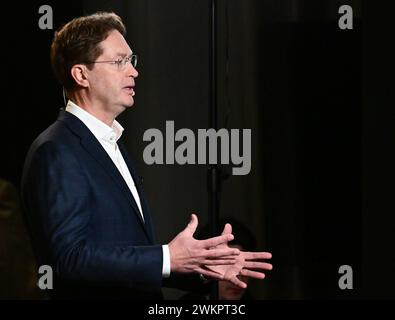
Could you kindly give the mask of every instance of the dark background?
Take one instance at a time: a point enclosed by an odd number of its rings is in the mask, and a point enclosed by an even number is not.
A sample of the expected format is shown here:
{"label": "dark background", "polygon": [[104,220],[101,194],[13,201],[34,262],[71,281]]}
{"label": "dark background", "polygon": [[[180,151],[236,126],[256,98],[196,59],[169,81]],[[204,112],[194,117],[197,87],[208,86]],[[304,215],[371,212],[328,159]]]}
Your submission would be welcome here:
{"label": "dark background", "polygon": [[[395,162],[394,143],[395,139],[393,78],[394,64],[393,32],[390,11],[363,1],[219,0],[218,5],[218,98],[220,127],[252,129],[252,169],[248,176],[232,176],[223,183],[220,213],[238,218],[247,225],[258,240],[258,249],[272,251],[274,269],[264,281],[252,284],[253,293],[258,299],[365,298],[393,298],[395,281],[394,244],[395,240],[394,201]],[[22,5],[16,2],[7,6],[8,14],[2,18],[4,40],[2,64],[3,68],[1,123],[1,156],[0,177],[19,187],[24,158],[33,139],[55,120],[59,109],[63,104],[61,88],[52,75],[49,59],[49,50],[54,30],[40,30],[38,8],[45,3],[53,8],[55,30],[74,17],[100,10],[113,10],[122,17],[128,29],[127,40],[139,58],[135,105],[118,119],[125,128],[123,139],[137,164],[155,217],[158,240],[166,244],[186,225],[191,212],[198,212],[201,225],[207,222],[206,166],[146,165],[141,157],[146,143],[141,139],[147,128],[165,129],[165,120],[175,120],[175,128],[208,128],[209,32],[209,1],[187,0],[133,0],[128,1],[31,1]],[[348,3],[354,10],[354,30],[340,30],[338,26],[338,7]],[[338,269],[341,265],[350,265],[354,272],[354,290],[340,290]],[[167,298],[176,298],[181,293],[167,289]]]}

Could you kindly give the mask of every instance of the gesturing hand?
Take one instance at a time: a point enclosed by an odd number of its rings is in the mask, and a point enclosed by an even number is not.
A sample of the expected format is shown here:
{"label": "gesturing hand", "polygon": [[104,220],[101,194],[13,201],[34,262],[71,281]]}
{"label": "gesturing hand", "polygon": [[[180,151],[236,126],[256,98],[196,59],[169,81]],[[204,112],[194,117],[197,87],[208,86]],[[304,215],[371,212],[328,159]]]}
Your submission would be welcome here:
{"label": "gesturing hand", "polygon": [[[238,278],[239,275],[244,276],[250,278],[261,279],[265,278],[265,273],[261,271],[253,271],[256,270],[272,270],[272,266],[270,263],[262,262],[259,260],[269,259],[273,256],[268,252],[249,252],[241,251],[239,255],[236,258],[234,263],[230,265],[229,264],[219,265],[206,265],[205,267],[221,275],[222,275],[223,279],[230,282],[235,285],[241,288],[246,288],[247,284]],[[232,228],[230,224],[226,224],[223,231],[222,235],[228,235],[232,233]],[[228,247],[228,243],[224,243],[215,247],[215,250],[220,249],[224,249]]]}
{"label": "gesturing hand", "polygon": [[240,250],[228,247],[226,244],[234,238],[231,232],[224,233],[220,236],[211,238],[204,240],[197,240],[193,238],[195,232],[198,225],[198,220],[196,215],[192,213],[191,219],[187,227],[174,238],[169,244],[171,271],[173,272],[186,273],[199,273],[218,280],[223,280],[223,274],[203,268],[203,266],[213,266],[218,265],[225,266],[233,264],[236,262],[236,258],[239,254]]}

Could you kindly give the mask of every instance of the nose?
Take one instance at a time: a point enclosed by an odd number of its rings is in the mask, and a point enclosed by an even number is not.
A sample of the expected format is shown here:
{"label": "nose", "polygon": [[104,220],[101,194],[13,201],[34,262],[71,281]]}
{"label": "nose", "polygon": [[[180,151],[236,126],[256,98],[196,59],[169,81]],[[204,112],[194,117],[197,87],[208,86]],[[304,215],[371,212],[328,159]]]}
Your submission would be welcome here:
{"label": "nose", "polygon": [[137,69],[133,66],[131,62],[129,62],[128,65],[127,70],[129,78],[130,77],[137,78],[139,73],[138,73]]}

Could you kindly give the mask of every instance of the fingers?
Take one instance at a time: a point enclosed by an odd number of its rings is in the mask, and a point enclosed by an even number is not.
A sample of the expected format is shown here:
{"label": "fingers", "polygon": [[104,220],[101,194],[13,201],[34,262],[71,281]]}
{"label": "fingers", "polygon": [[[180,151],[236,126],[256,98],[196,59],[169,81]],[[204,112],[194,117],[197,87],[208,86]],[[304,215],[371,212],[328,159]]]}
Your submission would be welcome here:
{"label": "fingers", "polygon": [[266,259],[270,259],[272,258],[272,254],[269,252],[243,252],[243,253],[245,260],[253,260]]}
{"label": "fingers", "polygon": [[272,264],[261,262],[257,262],[245,261],[244,264],[244,268],[253,269],[271,270],[273,269],[273,268]]}
{"label": "fingers", "polygon": [[227,234],[232,234],[232,228],[231,224],[227,223],[226,225],[225,223],[224,229],[222,233],[222,235]]}
{"label": "fingers", "polygon": [[236,261],[236,259],[206,259],[201,263],[207,266],[224,265],[233,265]]}
{"label": "fingers", "polygon": [[211,238],[204,240],[200,240],[199,243],[202,248],[204,248],[208,249],[212,247],[215,247],[222,244],[227,244],[227,242],[232,241],[234,237],[232,234],[225,234],[223,235]]}
{"label": "fingers", "polygon": [[260,272],[253,271],[251,270],[243,269],[240,271],[240,275],[242,275],[251,278],[259,279],[263,279],[265,278],[265,274]]}
{"label": "fingers", "polygon": [[222,249],[214,249],[206,250],[202,253],[202,257],[211,258],[218,258],[225,259],[226,257],[233,256],[237,256],[240,254],[240,250],[235,248],[226,248]]}
{"label": "fingers", "polygon": [[195,232],[197,228],[198,224],[198,219],[196,215],[195,214],[191,214],[191,219],[186,228],[184,229],[191,233],[192,236]]}
{"label": "fingers", "polygon": [[204,276],[217,280],[223,280],[223,275],[222,275],[219,273],[205,269],[201,268],[197,268],[197,272],[202,274]]}
{"label": "fingers", "polygon": [[235,276],[230,279],[225,279],[230,282],[236,286],[237,286],[243,289],[247,288],[247,284],[243,282]]}

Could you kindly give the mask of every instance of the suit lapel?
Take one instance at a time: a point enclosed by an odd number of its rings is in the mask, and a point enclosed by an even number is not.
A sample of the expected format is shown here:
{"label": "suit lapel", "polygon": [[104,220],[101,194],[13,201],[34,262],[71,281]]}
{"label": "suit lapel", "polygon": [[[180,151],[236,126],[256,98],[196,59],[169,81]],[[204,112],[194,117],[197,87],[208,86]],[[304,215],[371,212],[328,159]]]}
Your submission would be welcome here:
{"label": "suit lapel", "polygon": [[142,182],[142,178],[138,175],[132,162],[124,145],[120,141],[118,144],[122,155],[126,163],[134,181],[139,195],[142,208],[146,227],[152,241],[153,243],[155,239],[151,217],[149,212],[149,208],[144,194]]}
{"label": "suit lapel", "polygon": [[130,190],[122,176],[112,160],[96,138],[84,124],[82,121],[72,114],[65,111],[60,111],[58,120],[62,121],[75,133],[81,138],[81,144],[85,149],[102,167],[107,174],[113,179],[115,183],[120,189],[125,197],[132,207],[134,212],[137,216],[148,238],[152,240],[151,233],[147,230],[146,225],[142,219],[140,212],[133,196]]}

